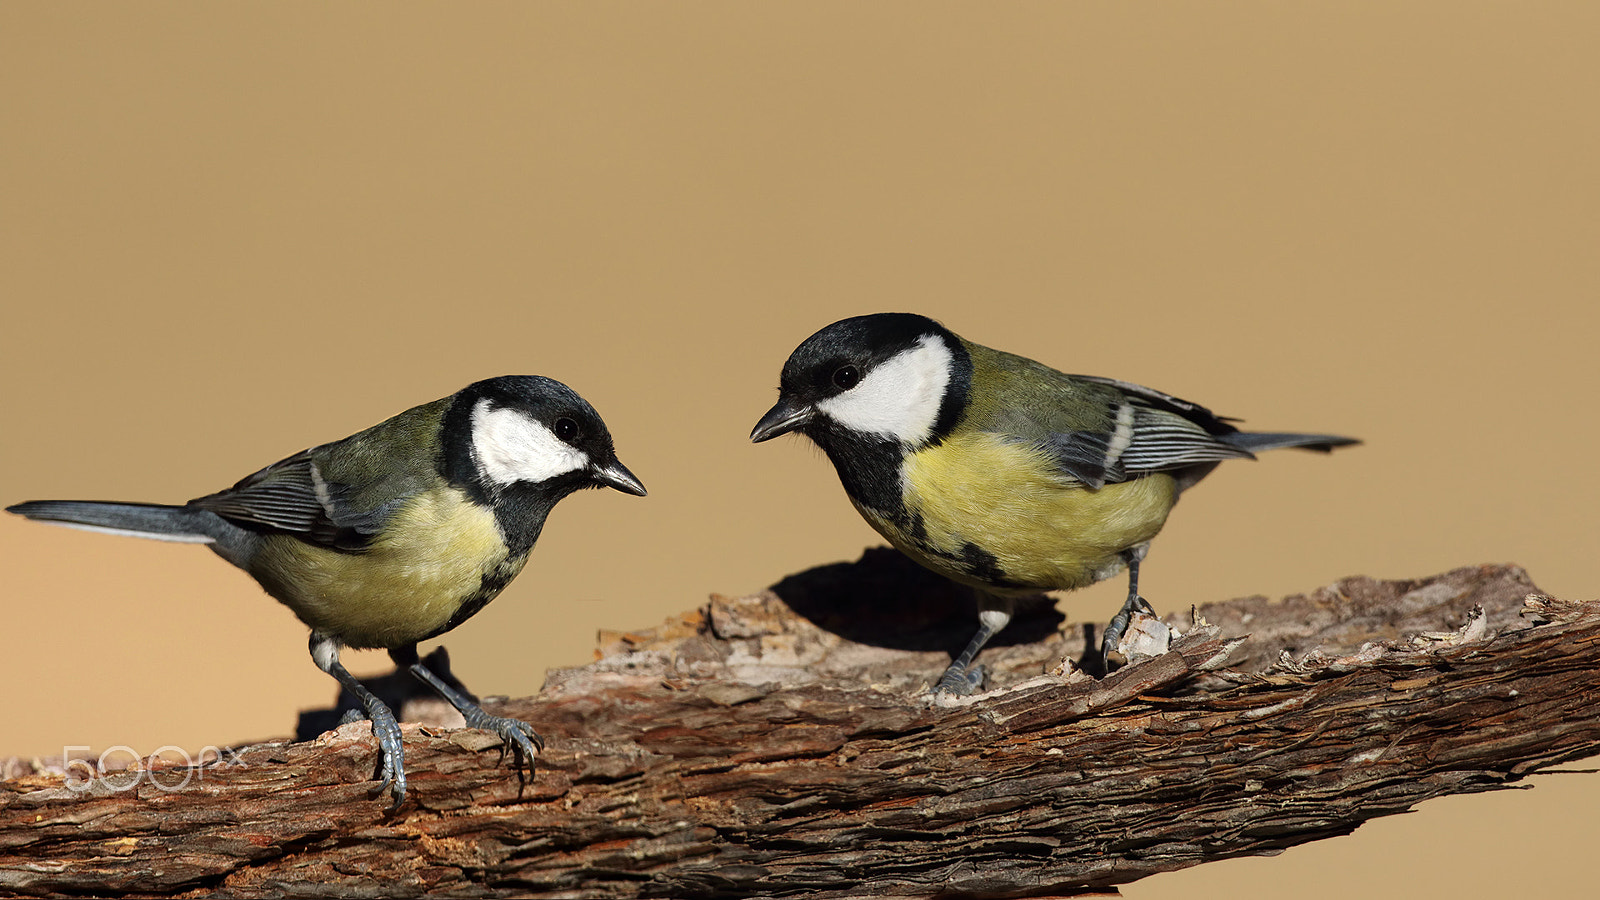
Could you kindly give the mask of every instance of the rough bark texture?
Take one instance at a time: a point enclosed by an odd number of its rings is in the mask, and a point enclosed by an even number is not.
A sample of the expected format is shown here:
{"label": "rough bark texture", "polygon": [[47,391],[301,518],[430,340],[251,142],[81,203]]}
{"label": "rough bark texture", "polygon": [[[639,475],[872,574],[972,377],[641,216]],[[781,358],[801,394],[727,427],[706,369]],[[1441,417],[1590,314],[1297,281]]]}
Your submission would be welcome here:
{"label": "rough bark texture", "polygon": [[1545,599],[1517,567],[1478,566],[1411,583],[1352,578],[1303,596],[1218,603],[1167,620],[1184,634],[1167,652],[1096,679],[1078,670],[1095,629],[1067,628],[1049,607],[1022,617],[984,657],[1001,689],[941,708],[915,693],[935,679],[972,628],[970,601],[884,550],[858,562],[813,570],[752,598],[722,599],[649,631],[603,635],[602,658],[590,666],[554,672],[540,696],[488,705],[532,722],[548,741],[535,778],[520,790],[494,739],[476,731],[405,727],[411,798],[396,815],[370,796],[374,741],[360,722],[304,742],[251,745],[202,770],[174,767],[95,775],[38,771],[0,783],[0,890],[29,894],[669,897],[749,895],[1015,897],[1073,894],[1225,857],[1265,853],[1336,834],[1442,794],[1499,789],[1540,768],[1600,751],[1600,604]]}

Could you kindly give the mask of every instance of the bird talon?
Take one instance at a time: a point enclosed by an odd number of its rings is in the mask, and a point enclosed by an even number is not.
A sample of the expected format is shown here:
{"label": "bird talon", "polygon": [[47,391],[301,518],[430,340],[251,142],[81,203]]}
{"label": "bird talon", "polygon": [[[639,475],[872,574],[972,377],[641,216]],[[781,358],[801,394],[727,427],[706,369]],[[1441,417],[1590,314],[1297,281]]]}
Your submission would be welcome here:
{"label": "bird talon", "polygon": [[952,665],[944,673],[933,689],[934,694],[945,693],[954,696],[968,696],[978,692],[986,682],[988,673],[985,666],[978,665],[962,668]]}
{"label": "bird talon", "polygon": [[1119,645],[1131,624],[1134,614],[1142,614],[1155,618],[1159,618],[1155,609],[1145,598],[1136,594],[1128,599],[1116,615],[1108,622],[1102,638],[1102,659],[1108,671],[1111,667],[1112,654],[1120,655]]}
{"label": "bird talon", "polygon": [[1101,648],[1103,661],[1107,670],[1111,668],[1113,655],[1118,653],[1118,647],[1124,634],[1131,623],[1132,612],[1126,607],[1114,616],[1107,625],[1102,636]]}
{"label": "bird talon", "polygon": [[385,776],[377,786],[369,792],[369,798],[375,800],[387,792],[393,795],[393,802],[386,808],[386,812],[391,814],[398,810],[404,803],[407,791],[404,778],[395,778],[392,774]]}
{"label": "bird talon", "polygon": [[544,741],[529,724],[518,719],[491,715],[477,708],[464,712],[468,727],[496,734],[502,740],[497,764],[504,764],[508,751],[512,754],[514,767],[518,774],[519,782],[524,782],[524,767],[530,778],[536,769],[535,757],[544,747]]}
{"label": "bird talon", "polygon": [[393,712],[373,695],[368,694],[363,700],[366,710],[366,718],[370,720],[372,733],[378,745],[379,762],[376,777],[379,783],[369,794],[374,800],[386,792],[392,793],[394,799],[388,810],[391,814],[403,804],[407,791],[407,781],[404,764],[404,753],[401,729]]}

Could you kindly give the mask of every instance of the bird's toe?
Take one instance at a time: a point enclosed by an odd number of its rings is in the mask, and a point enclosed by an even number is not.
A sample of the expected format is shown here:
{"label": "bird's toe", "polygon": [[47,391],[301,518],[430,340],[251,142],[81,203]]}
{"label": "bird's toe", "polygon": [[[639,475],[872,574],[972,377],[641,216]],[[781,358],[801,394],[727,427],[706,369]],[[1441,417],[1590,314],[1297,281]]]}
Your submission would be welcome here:
{"label": "bird's toe", "polygon": [[978,692],[984,685],[987,680],[987,668],[982,665],[975,665],[965,668],[952,665],[944,673],[933,689],[934,694],[948,694],[954,696],[967,696]]}

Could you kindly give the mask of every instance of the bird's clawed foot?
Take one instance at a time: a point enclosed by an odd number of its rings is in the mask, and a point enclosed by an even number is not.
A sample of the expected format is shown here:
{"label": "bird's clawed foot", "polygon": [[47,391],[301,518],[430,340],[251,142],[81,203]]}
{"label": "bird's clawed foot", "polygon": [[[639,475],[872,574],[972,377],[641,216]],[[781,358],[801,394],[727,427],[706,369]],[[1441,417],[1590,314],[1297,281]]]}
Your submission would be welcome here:
{"label": "bird's clawed foot", "polygon": [[380,702],[366,704],[368,713],[364,717],[354,710],[347,712],[341,724],[359,720],[363,718],[370,719],[372,732],[378,743],[379,756],[378,785],[370,792],[373,799],[388,791],[394,799],[387,812],[393,813],[404,803],[407,787],[401,731],[397,719],[391,710]]}
{"label": "bird's clawed foot", "polygon": [[1133,616],[1139,612],[1155,617],[1157,611],[1143,598],[1136,594],[1129,597],[1123,606],[1107,625],[1104,632],[1102,642],[1102,655],[1107,672],[1111,669],[1112,653],[1118,653],[1118,646],[1131,623]]}
{"label": "bird's clawed foot", "polygon": [[933,689],[932,694],[945,694],[956,697],[968,696],[981,691],[987,683],[988,672],[985,666],[981,665],[962,666],[958,664],[952,664],[943,674]]}
{"label": "bird's clawed foot", "polygon": [[316,631],[310,635],[310,652],[317,666],[336,679],[348,693],[359,701],[366,715],[351,710],[341,718],[341,726],[364,718],[371,721],[371,730],[378,743],[379,761],[377,776],[379,784],[372,792],[374,799],[387,791],[394,797],[387,812],[393,813],[404,803],[407,787],[401,730],[394,712],[370,690],[346,670],[339,661],[340,642],[336,639]]}
{"label": "bird's clawed foot", "polygon": [[[524,783],[533,776],[535,768],[535,755],[544,748],[544,740],[529,724],[519,719],[490,715],[474,704],[461,710],[468,727],[493,733],[502,738],[501,756],[503,760],[507,746],[514,753],[514,767],[517,771],[519,783]],[[524,776],[524,765],[526,769],[526,780]]]}
{"label": "bird's clawed foot", "polygon": [[[397,662],[408,667],[410,672],[454,706],[463,716],[466,726],[498,735],[502,741],[502,762],[507,747],[513,752],[519,783],[523,784],[534,775],[536,754],[545,747],[543,740],[529,724],[517,719],[487,714],[471,697],[459,690],[424,663],[416,660],[415,649],[408,651],[391,651]],[[524,765],[528,774],[524,778]]]}

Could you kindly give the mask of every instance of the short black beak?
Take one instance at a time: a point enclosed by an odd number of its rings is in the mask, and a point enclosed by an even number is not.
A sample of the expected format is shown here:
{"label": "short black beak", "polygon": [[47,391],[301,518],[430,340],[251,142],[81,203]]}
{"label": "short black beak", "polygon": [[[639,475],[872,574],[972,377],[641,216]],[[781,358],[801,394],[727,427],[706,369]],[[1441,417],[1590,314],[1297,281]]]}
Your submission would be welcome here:
{"label": "short black beak", "polygon": [[816,414],[813,407],[796,403],[788,398],[781,398],[761,419],[752,431],[750,438],[752,442],[759,443],[791,432],[804,426],[813,420]]}
{"label": "short black beak", "polygon": [[646,487],[619,461],[614,460],[608,464],[601,466],[595,466],[590,469],[590,474],[595,482],[622,492],[642,497],[647,495]]}

